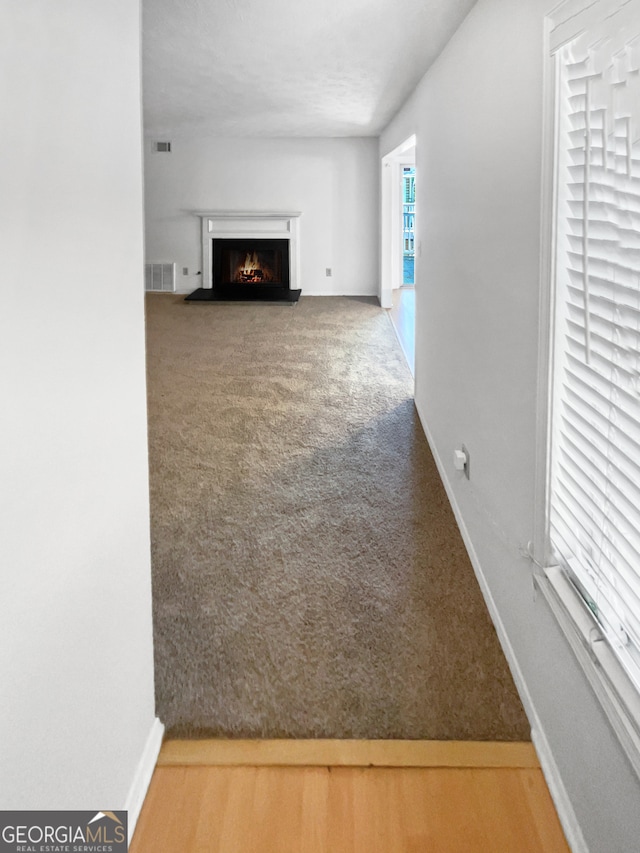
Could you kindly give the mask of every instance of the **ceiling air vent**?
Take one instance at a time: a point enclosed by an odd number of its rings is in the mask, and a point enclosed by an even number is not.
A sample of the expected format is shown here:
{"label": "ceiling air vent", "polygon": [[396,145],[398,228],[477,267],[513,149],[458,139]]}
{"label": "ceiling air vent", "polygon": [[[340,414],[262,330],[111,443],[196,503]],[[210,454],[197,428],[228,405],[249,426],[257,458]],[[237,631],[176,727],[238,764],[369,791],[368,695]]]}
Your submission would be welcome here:
{"label": "ceiling air vent", "polygon": [[165,153],[171,153],[171,142],[155,142],[155,148],[156,152]]}

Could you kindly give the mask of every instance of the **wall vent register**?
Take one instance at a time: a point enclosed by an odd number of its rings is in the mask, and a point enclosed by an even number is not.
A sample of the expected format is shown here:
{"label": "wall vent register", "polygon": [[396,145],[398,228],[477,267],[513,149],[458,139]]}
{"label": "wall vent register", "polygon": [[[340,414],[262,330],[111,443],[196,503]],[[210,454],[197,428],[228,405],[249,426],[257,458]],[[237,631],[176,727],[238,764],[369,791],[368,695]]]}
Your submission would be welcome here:
{"label": "wall vent register", "polygon": [[145,266],[145,290],[149,292],[175,292],[176,288],[176,263],[147,263]]}

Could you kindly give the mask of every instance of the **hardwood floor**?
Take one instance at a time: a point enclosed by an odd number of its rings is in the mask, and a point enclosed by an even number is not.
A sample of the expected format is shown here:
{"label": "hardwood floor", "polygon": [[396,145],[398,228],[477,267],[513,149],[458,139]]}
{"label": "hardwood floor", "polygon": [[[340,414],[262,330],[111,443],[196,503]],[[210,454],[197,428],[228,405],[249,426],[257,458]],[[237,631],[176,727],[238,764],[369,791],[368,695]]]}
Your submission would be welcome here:
{"label": "hardwood floor", "polygon": [[[315,742],[315,752],[310,754],[308,741],[194,742],[170,742],[164,746],[132,843],[132,853],[305,853],[474,853],[567,853],[568,848],[531,744],[429,744],[413,741],[417,759],[405,742]],[[400,763],[408,761],[410,766],[358,766],[358,763]]]}

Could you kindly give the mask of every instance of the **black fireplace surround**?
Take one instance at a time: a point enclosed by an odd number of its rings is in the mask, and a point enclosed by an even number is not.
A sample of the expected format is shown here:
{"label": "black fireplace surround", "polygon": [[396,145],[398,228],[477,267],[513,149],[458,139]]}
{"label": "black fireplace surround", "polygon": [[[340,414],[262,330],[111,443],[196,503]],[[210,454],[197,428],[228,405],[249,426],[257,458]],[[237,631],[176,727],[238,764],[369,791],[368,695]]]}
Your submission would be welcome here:
{"label": "black fireplace surround", "polygon": [[289,239],[255,238],[217,238],[212,240],[212,289],[201,288],[186,297],[187,301],[200,301],[255,300],[296,302],[300,295],[301,290],[292,290],[290,286]]}

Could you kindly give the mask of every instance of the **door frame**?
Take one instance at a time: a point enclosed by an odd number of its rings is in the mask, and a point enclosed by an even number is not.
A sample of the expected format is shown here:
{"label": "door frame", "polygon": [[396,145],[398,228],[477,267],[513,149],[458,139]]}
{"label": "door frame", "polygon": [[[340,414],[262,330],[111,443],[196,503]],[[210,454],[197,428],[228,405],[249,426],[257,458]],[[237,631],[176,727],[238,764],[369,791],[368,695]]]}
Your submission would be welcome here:
{"label": "door frame", "polygon": [[381,243],[379,297],[382,308],[391,308],[393,303],[393,291],[402,285],[402,186],[401,179],[403,166],[415,165],[416,135],[414,134],[381,158]]}

